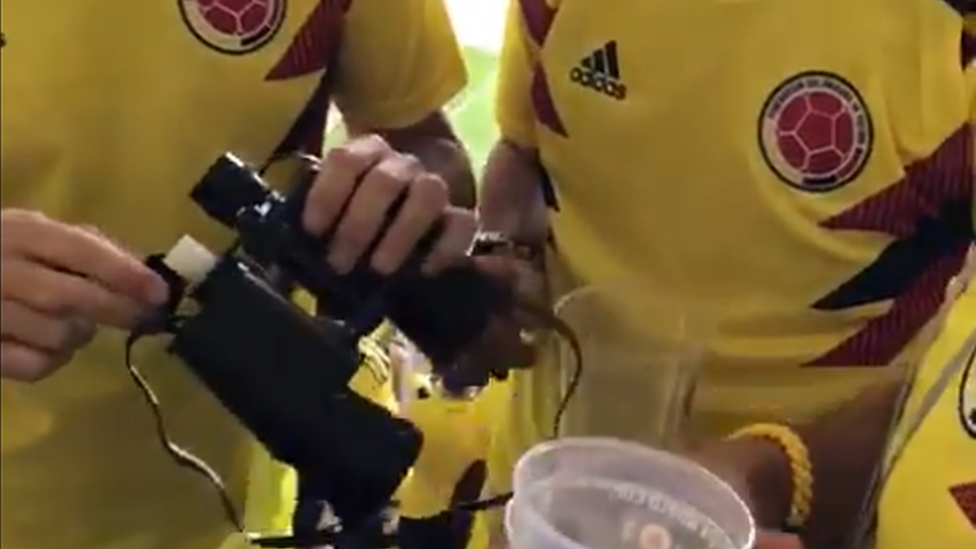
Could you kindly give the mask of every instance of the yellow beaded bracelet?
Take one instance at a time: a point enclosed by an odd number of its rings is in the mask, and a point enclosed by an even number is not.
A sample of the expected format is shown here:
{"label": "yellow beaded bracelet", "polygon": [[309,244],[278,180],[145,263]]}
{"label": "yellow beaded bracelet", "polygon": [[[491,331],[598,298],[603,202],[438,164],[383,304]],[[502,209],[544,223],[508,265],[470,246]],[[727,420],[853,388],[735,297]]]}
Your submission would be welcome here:
{"label": "yellow beaded bracelet", "polygon": [[807,446],[799,435],[789,427],[781,424],[759,423],[746,426],[726,438],[730,440],[746,438],[762,438],[776,443],[788,458],[793,482],[790,510],[786,526],[792,529],[799,529],[803,527],[810,515],[813,497],[813,469]]}

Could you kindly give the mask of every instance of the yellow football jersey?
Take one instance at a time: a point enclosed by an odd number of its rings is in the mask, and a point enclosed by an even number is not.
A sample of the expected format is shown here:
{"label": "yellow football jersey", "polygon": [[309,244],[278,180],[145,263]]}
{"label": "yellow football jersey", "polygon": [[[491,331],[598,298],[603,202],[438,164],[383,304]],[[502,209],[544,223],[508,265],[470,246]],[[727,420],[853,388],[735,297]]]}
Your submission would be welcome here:
{"label": "yellow football jersey", "polygon": [[[452,400],[433,391],[425,391],[429,396],[413,399],[400,405],[400,413],[424,433],[424,446],[410,476],[402,485],[397,495],[402,515],[411,518],[425,518],[437,515],[453,504],[476,501],[481,497],[487,481],[487,458],[495,411],[507,405],[508,383],[492,382],[472,401]],[[461,538],[468,538],[468,549],[486,549],[488,542],[487,523],[480,514],[457,514],[453,526],[454,530]]]}
{"label": "yellow football jersey", "polygon": [[[35,2],[15,0],[2,3],[2,108],[0,156],[3,207],[35,208],[70,222],[94,224],[140,252],[166,251],[182,233],[191,233],[211,245],[218,246],[225,236],[194,207],[186,195],[216,156],[228,150],[259,164],[278,150],[317,139],[321,120],[313,117],[296,124],[306,105],[319,112],[328,97],[314,92],[326,74],[331,78],[333,98],[352,122],[370,128],[398,127],[417,121],[445,104],[464,85],[464,69],[442,0],[176,0],[164,2],[109,0]],[[66,370],[34,386],[2,381],[0,542],[4,549],[212,549],[237,545],[208,486],[171,463],[155,441],[152,419],[122,366],[122,334],[104,333]],[[135,357],[159,395],[174,437],[208,461],[224,476],[236,501],[248,500],[250,525],[260,529],[277,506],[280,479],[261,469],[247,481],[254,450],[248,438],[179,363],[164,357],[161,347],[148,344]],[[285,167],[269,176],[284,185]]]}
{"label": "yellow football jersey", "polygon": [[959,549],[976,545],[976,365],[976,282],[972,282],[950,309],[943,328],[921,365],[892,446],[892,470],[882,491],[879,509],[876,549],[914,549],[924,547]]}
{"label": "yellow football jersey", "polygon": [[[965,47],[961,9],[944,0],[699,0],[617,1],[610,10],[603,3],[572,0],[513,0],[502,54],[496,114],[503,136],[539,152],[554,202],[553,224],[559,293],[578,286],[623,287],[683,303],[709,327],[692,428],[698,434],[722,433],[747,421],[805,417],[850,394],[910,357],[911,342],[938,309],[946,281],[960,267],[967,244],[973,239],[973,124],[972,46]],[[493,449],[503,476],[514,458],[548,427],[566,371],[544,364],[515,378],[512,416]],[[599,419],[601,409],[623,402],[632,402],[631,422],[654,422],[640,413],[655,372],[592,364],[583,375],[589,396],[570,405]]]}

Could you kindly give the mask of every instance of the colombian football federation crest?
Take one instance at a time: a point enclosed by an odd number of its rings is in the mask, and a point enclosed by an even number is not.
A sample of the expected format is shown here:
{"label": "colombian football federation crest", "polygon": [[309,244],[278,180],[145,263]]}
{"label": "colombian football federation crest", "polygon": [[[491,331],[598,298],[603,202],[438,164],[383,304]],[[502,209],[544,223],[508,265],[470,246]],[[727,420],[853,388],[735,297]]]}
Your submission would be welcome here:
{"label": "colombian football federation crest", "polygon": [[964,429],[972,438],[976,439],[976,373],[974,365],[974,361],[976,361],[976,347],[968,357],[968,361],[964,368],[962,380],[959,391],[959,415]]}
{"label": "colombian football federation crest", "polygon": [[867,106],[856,89],[840,76],[825,72],[804,72],[789,78],[774,89],[763,106],[759,122],[759,138],[761,151],[767,163],[780,179],[797,189],[809,192],[824,192],[838,188],[855,179],[865,166],[871,154],[874,130]]}
{"label": "colombian football federation crest", "polygon": [[238,55],[256,51],[273,39],[282,26],[286,10],[286,0],[177,0],[183,19],[193,35],[210,48],[227,54]]}

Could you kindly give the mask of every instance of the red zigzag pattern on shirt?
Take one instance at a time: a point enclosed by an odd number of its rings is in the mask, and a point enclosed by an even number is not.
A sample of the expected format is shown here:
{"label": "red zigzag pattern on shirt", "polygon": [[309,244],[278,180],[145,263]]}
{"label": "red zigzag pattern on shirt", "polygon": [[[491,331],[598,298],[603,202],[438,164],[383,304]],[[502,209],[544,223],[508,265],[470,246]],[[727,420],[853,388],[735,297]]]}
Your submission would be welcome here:
{"label": "red zigzag pattern on shirt", "polygon": [[951,487],[949,491],[952,496],[960,508],[965,517],[968,519],[974,530],[976,530],[976,481]]}
{"label": "red zigzag pattern on shirt", "polygon": [[264,78],[268,81],[286,80],[314,73],[326,69],[339,45],[344,14],[349,9],[351,0],[321,0],[309,15],[278,62],[271,69]]}

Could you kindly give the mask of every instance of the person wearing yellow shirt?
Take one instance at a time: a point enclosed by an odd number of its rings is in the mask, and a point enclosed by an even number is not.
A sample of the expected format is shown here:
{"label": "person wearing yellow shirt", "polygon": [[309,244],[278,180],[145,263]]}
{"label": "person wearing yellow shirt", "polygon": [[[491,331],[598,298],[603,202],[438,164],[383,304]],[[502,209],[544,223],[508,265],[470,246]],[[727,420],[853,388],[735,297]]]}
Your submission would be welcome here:
{"label": "person wearing yellow shirt", "polygon": [[[479,548],[488,546],[488,523],[482,514],[458,513],[445,522],[437,517],[448,507],[479,500],[487,481],[487,450],[490,443],[492,414],[505,403],[506,384],[492,381],[477,398],[470,401],[457,399],[443,393],[422,378],[413,377],[413,392],[399,403],[400,414],[416,426],[424,435],[424,445],[410,475],[402,484],[396,496],[401,514],[401,526],[404,518],[421,520],[426,528],[422,531],[425,535],[437,527],[443,536],[450,536],[449,549]],[[432,546],[429,538],[412,544],[402,543],[401,549]]]}
{"label": "person wearing yellow shirt", "polygon": [[[158,282],[139,264],[141,255],[167,249],[185,232],[216,248],[230,237],[194,209],[187,193],[216,157],[227,150],[260,168],[274,185],[286,186],[294,172],[296,151],[318,152],[328,103],[337,105],[353,134],[377,134],[409,156],[394,155],[377,137],[365,137],[328,155],[321,175],[335,188],[310,202],[322,211],[314,230],[336,216],[354,178],[370,172],[351,204],[328,259],[337,267],[348,266],[391,198],[388,186],[413,189],[385,252],[373,258],[376,268],[393,269],[444,199],[441,178],[448,181],[454,203],[469,203],[473,194],[467,160],[439,110],[465,83],[464,67],[441,0],[186,0],[148,3],[113,0],[37,2],[14,0],[2,4],[0,167],[2,198],[2,383],[0,387],[0,544],[6,549],[211,549],[243,546],[229,530],[208,488],[169,463],[154,437],[152,419],[121,364],[122,332],[101,327],[125,328],[161,294]],[[159,396],[174,438],[196,452],[225,477],[233,500],[248,507],[248,525],[260,530],[281,507],[280,472],[254,468],[255,444],[181,365],[150,344],[135,357]],[[468,245],[469,216],[445,234],[443,254]],[[366,367],[353,384],[382,400],[388,384],[372,384]]]}
{"label": "person wearing yellow shirt", "polygon": [[[958,549],[976,544],[976,277],[976,247],[969,268],[954,284],[932,343],[919,364],[911,369],[906,380],[874,386],[839,408],[808,422],[799,422],[790,426],[806,449],[811,463],[809,513],[805,524],[797,530],[807,549],[850,547],[858,549],[914,549],[924,547]],[[793,464],[775,436],[739,436],[702,452],[701,461],[736,486],[764,526],[775,528],[787,522],[795,496]]]}
{"label": "person wearing yellow shirt", "polygon": [[[498,79],[496,116],[502,137],[490,156],[478,204],[484,228],[502,231],[538,248],[553,300],[581,287],[629,288],[637,305],[646,297],[686,305],[690,323],[704,323],[702,364],[687,433],[691,442],[755,421],[809,418],[917,359],[917,339],[937,311],[946,281],[959,269],[974,234],[974,128],[976,97],[973,37],[964,32],[964,18],[973,16],[973,3],[948,0],[653,1],[604,3],[569,0],[512,0]],[[495,490],[506,491],[513,461],[548,430],[570,370],[544,351],[537,366],[515,374],[509,404],[498,408],[490,471]],[[653,422],[640,411],[657,377],[651,368],[616,371],[611,364],[593,363],[583,373],[581,394],[568,407],[587,419],[586,434],[567,424],[566,434],[626,435],[647,443],[659,443]],[[631,403],[628,425],[612,424],[600,410]],[[654,316],[651,309],[626,316]]]}

